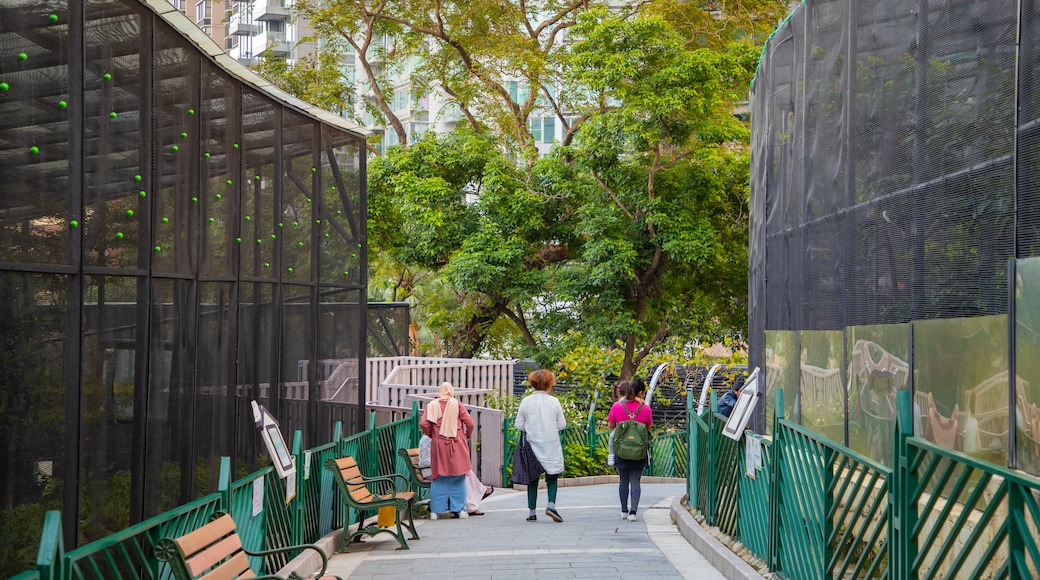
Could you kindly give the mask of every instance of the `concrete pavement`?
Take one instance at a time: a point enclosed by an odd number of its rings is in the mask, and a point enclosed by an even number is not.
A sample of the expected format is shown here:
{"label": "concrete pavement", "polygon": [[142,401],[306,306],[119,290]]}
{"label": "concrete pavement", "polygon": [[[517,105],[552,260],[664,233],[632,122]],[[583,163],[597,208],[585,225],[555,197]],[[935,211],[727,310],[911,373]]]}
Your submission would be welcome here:
{"label": "concrete pavement", "polygon": [[328,571],[345,579],[472,578],[510,579],[515,578],[664,578],[710,580],[726,578],[680,534],[668,510],[673,498],[682,496],[685,486],[675,483],[643,483],[638,522],[621,521],[617,484],[559,488],[557,508],[564,521],[558,524],[545,515],[546,491],[539,490],[538,522],[527,522],[526,492],[499,488],[480,505],[485,515],[461,519],[431,521],[424,519],[416,522],[420,540],[409,541],[409,550],[396,551],[397,542],[385,533],[350,546],[348,553],[331,556]]}

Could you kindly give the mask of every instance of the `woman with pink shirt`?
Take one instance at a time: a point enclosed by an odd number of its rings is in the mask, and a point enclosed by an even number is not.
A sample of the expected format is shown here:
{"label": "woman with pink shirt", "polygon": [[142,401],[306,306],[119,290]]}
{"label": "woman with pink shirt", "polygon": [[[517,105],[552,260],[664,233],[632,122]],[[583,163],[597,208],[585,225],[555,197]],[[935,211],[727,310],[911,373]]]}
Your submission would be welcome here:
{"label": "woman with pink shirt", "polygon": [[[635,522],[641,491],[640,481],[643,471],[648,466],[648,461],[646,457],[639,460],[626,460],[615,456],[614,465],[619,474],[619,493],[621,505],[621,517],[631,522]],[[625,398],[616,402],[611,409],[607,418],[609,430],[613,431],[617,424],[626,421],[631,417],[637,421],[646,425],[648,429],[652,424],[652,411],[642,400],[645,395],[646,387],[644,382],[640,379],[634,379],[628,383],[628,390],[622,389],[625,393]]]}

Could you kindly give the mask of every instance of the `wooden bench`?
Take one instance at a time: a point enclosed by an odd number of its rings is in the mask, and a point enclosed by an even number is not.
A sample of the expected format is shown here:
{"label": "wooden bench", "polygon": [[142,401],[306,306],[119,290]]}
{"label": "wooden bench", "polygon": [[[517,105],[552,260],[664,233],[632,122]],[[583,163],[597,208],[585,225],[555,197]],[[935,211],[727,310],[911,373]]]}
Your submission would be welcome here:
{"label": "wooden bench", "polygon": [[[316,550],[323,561],[320,571],[315,577],[324,580],[342,580],[337,576],[325,575],[327,556],[317,545],[309,544],[252,552],[244,548],[237,532],[235,523],[231,516],[217,512],[210,523],[177,538],[162,538],[155,545],[154,554],[159,561],[169,563],[174,578],[181,580],[219,580],[240,578],[275,579],[286,580],[281,576],[271,574],[257,576],[250,566],[247,556],[265,556],[271,554],[307,549]],[[299,578],[294,573],[292,578]]]}
{"label": "wooden bench", "polygon": [[[338,459],[326,459],[325,468],[333,473],[344,507],[344,513],[349,513],[346,508],[350,507],[360,512],[358,530],[348,537],[345,532],[341,549],[345,551],[347,546],[354,540],[363,536],[373,536],[379,533],[387,533],[393,535],[400,545],[399,550],[409,549],[402,528],[401,513],[407,513],[408,521],[404,525],[412,535],[409,539],[415,540],[420,539],[415,529],[412,513],[415,494],[409,491],[400,492],[395,489],[395,478],[406,479],[398,473],[388,477],[366,477],[362,475],[354,458],[349,456]],[[393,507],[396,531],[373,524],[366,527],[364,523],[366,511],[378,511],[379,507]],[[381,487],[380,492],[373,494],[368,487],[371,483]]]}
{"label": "wooden bench", "polygon": [[427,490],[425,494],[428,498],[415,502],[416,507],[429,503],[428,492],[431,482],[423,475],[422,470],[419,466],[419,448],[399,448],[398,455],[407,462],[411,467],[408,478],[412,484],[416,486],[421,490]]}

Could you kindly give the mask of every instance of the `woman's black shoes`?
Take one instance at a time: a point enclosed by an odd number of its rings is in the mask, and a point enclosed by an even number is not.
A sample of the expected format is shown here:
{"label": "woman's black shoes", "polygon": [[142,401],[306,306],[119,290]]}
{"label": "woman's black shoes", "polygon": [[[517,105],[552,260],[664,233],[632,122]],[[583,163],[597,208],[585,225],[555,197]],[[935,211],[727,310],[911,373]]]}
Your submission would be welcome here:
{"label": "woman's black shoes", "polygon": [[563,519],[554,508],[547,508],[545,513],[556,522],[562,522]]}
{"label": "woman's black shoes", "polygon": [[530,522],[535,522],[537,519],[536,515],[531,515],[527,517],[527,521]]}

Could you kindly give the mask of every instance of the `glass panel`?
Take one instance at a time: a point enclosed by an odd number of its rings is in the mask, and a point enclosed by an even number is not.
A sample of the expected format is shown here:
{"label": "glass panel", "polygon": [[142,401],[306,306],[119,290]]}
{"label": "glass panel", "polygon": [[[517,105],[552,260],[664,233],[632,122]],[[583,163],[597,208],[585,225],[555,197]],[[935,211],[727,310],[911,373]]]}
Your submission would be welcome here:
{"label": "glass panel", "polygon": [[839,443],[845,443],[845,417],[844,356],[844,331],[802,331],[800,337],[801,343],[799,397],[797,407],[800,411],[801,424]]}
{"label": "glass panel", "polygon": [[[141,86],[149,81],[150,67],[141,67],[141,53],[146,50],[142,43],[151,41],[141,34],[141,16],[122,3],[92,1],[86,3],[87,25],[85,29],[86,53],[84,104],[84,152],[86,193],[83,230],[87,264],[130,269],[147,267],[148,254],[138,251],[148,247],[146,220],[151,199],[151,176],[142,165],[142,151],[146,150],[143,132],[148,121],[142,114]],[[105,16],[91,19],[94,14]]]}
{"label": "glass panel", "polygon": [[283,160],[286,170],[282,200],[282,210],[279,219],[282,226],[279,230],[283,238],[283,280],[306,281],[311,280],[312,234],[316,226],[320,231],[327,230],[327,224],[322,223],[321,217],[314,209],[314,199],[318,182],[317,164],[318,128],[317,124],[285,109],[282,150]]}
{"label": "glass panel", "polygon": [[321,281],[349,284],[361,284],[361,261],[363,248],[360,242],[359,229],[364,222],[361,212],[363,208],[360,197],[360,153],[358,140],[340,131],[325,127],[322,154],[322,213],[323,223],[320,229],[319,243],[321,247],[319,258],[321,266]]}
{"label": "glass panel", "polygon": [[909,325],[893,325],[857,326],[848,328],[848,421],[849,448],[886,465],[893,465],[897,391],[909,389]]}
{"label": "glass panel", "polygon": [[318,348],[319,366],[317,376],[321,390],[319,398],[323,401],[334,401],[342,403],[357,403],[359,399],[359,337],[361,337],[358,299],[360,293],[356,290],[326,290],[321,293],[321,300],[318,313],[318,329],[319,333]]}
{"label": "glass panel", "polygon": [[1016,322],[1015,337],[1017,382],[1016,387],[1016,443],[1018,467],[1023,470],[1040,476],[1040,357],[1035,356],[1040,350],[1040,285],[1040,258],[1017,261],[1016,270],[1016,301],[1015,306]]}
{"label": "glass panel", "polygon": [[[70,200],[69,157],[68,11],[64,1],[38,1],[30,5],[4,3],[5,14],[0,26],[4,33],[4,58],[0,60],[0,116],[4,121],[0,127],[0,175],[4,175],[4,189],[0,201],[0,262],[72,264],[69,241],[70,213],[80,200]],[[48,17],[53,13],[57,20],[53,22]]]}
{"label": "glass panel", "polygon": [[773,421],[775,414],[775,389],[783,389],[784,397],[784,417],[790,420],[796,420],[794,404],[797,398],[798,386],[798,351],[797,344],[798,334],[794,331],[770,331],[766,330],[766,367],[765,372],[766,416],[766,428],[768,433],[772,433]]}
{"label": "glass panel", "polygon": [[1008,376],[1007,315],[958,319],[919,321],[913,322],[914,400],[915,435],[995,463],[1006,465],[1008,456]]}
{"label": "glass panel", "polygon": [[156,515],[191,500],[194,488],[192,480],[192,435],[194,411],[194,368],[197,299],[195,282],[191,280],[153,280],[151,311],[146,458],[145,517]]}
{"label": "glass panel", "polygon": [[252,91],[244,90],[242,95],[243,155],[243,183],[248,184],[242,191],[241,227],[241,273],[242,277],[273,278],[277,275],[272,269],[274,244],[269,243],[273,225],[275,180],[281,174],[275,170],[274,124],[277,118],[275,107],[270,100]]}
{"label": "glass panel", "polygon": [[80,516],[82,537],[89,543],[127,527],[130,522],[130,502],[132,450],[135,446],[133,429],[136,372],[136,364],[139,354],[137,324],[143,314],[138,311],[138,287],[138,279],[131,277],[92,277],[86,277],[83,316],[83,354],[80,447],[81,451]]}
{"label": "glass panel", "polygon": [[5,578],[34,567],[36,551],[46,511],[63,509],[61,483],[66,474],[64,470],[65,403],[66,399],[64,353],[67,310],[67,280],[65,276],[0,271],[0,402],[0,484],[0,554],[0,575]]}

